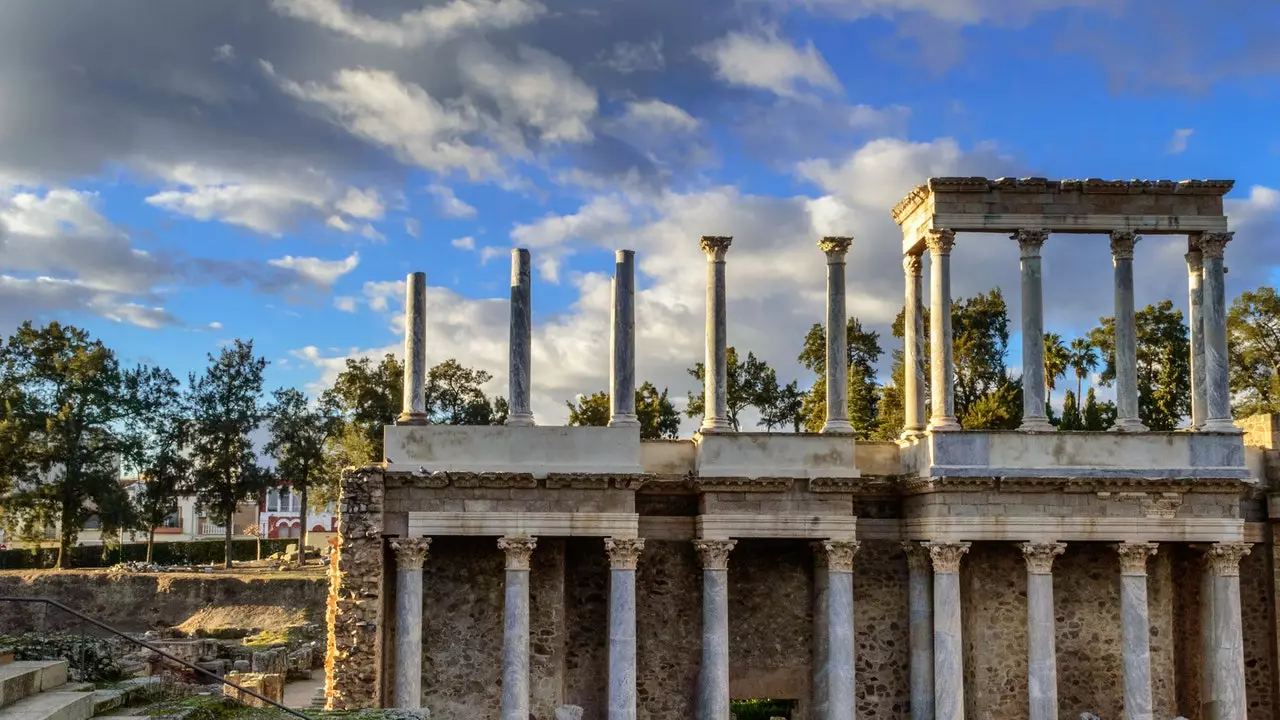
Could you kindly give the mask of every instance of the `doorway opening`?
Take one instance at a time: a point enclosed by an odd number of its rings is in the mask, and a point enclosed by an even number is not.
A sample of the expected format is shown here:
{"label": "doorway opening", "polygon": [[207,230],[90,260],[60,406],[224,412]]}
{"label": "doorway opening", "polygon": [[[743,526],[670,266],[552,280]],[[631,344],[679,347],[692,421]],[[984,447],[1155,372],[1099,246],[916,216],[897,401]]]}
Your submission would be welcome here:
{"label": "doorway opening", "polygon": [[798,700],[790,699],[762,698],[753,698],[749,699],[732,699],[730,705],[731,715],[738,720],[791,720],[798,704]]}

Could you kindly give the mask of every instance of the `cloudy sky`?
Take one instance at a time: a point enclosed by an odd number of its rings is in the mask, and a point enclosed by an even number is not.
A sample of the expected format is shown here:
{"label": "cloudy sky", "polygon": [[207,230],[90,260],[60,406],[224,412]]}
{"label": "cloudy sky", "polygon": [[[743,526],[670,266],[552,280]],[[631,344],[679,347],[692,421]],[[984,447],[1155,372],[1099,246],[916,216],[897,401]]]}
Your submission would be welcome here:
{"label": "cloudy sky", "polygon": [[[735,235],[728,263],[730,343],[764,356],[786,377],[805,377],[794,361],[806,327],[822,318],[825,267],[815,241],[823,234],[851,235],[849,310],[885,335],[901,303],[900,237],[888,211],[915,184],[937,175],[1236,179],[1228,210],[1237,238],[1228,249],[1229,294],[1276,280],[1280,242],[1280,6],[1248,0],[438,0],[220,0],[216,2],[8,0],[0,5],[0,333],[27,319],[68,321],[88,328],[133,361],[161,363],[184,375],[230,338],[252,338],[270,361],[269,384],[316,388],[351,356],[399,350],[404,274],[428,273],[430,362],[452,357],[494,372],[493,391],[505,394],[510,248],[530,247],[534,262],[534,410],[541,422],[563,423],[565,398],[606,387],[608,283],[615,248],[635,248],[640,265],[638,374],[683,397],[693,384],[683,370],[702,357],[704,260],[696,242],[701,234]],[[1111,312],[1111,269],[1104,237],[1054,236],[1045,248],[1047,322],[1068,337]],[[1016,307],[1017,245],[1002,236],[961,235],[953,258],[954,290],[960,297],[1001,285]],[[1169,297],[1185,305],[1184,242],[1152,237],[1138,245],[1138,305]]]}

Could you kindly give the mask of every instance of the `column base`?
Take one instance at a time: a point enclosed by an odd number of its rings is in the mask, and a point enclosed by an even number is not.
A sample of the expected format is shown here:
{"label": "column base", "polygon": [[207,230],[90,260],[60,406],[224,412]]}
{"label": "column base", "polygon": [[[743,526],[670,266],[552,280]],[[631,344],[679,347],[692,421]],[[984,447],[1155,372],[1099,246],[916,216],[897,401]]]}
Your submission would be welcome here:
{"label": "column base", "polygon": [[619,427],[640,427],[640,422],[635,414],[615,414],[608,423],[608,427],[618,428]]}
{"label": "column base", "polygon": [[704,434],[723,433],[730,433],[734,432],[732,423],[725,419],[715,418],[706,418],[697,432]]}
{"label": "column base", "polygon": [[1149,430],[1138,418],[1127,418],[1125,419],[1118,419],[1112,429],[1113,432],[1128,433],[1145,432]]}
{"label": "column base", "polygon": [[1209,432],[1235,434],[1243,434],[1243,430],[1237,426],[1229,419],[1208,419],[1199,430],[1201,432]]}
{"label": "column base", "polygon": [[1059,429],[1048,421],[1047,417],[1032,417],[1030,418],[1025,418],[1018,429],[1020,432],[1037,433],[1055,432]]}
{"label": "column base", "polygon": [[926,429],[929,432],[947,432],[958,431],[962,429],[956,418],[952,417],[938,417],[931,420]]}
{"label": "column base", "polygon": [[401,413],[396,419],[395,424],[400,425],[422,425],[429,424],[429,417],[424,413]]}
{"label": "column base", "polygon": [[907,441],[914,440],[924,437],[926,434],[923,428],[916,427],[918,428],[905,428],[899,437],[899,440],[903,440]]}
{"label": "column base", "polygon": [[827,420],[821,430],[822,434],[854,434],[855,431],[847,419],[837,419],[835,420]]}
{"label": "column base", "polygon": [[534,416],[530,411],[525,413],[515,414],[509,415],[505,423],[508,426],[515,426],[526,427],[535,425]]}

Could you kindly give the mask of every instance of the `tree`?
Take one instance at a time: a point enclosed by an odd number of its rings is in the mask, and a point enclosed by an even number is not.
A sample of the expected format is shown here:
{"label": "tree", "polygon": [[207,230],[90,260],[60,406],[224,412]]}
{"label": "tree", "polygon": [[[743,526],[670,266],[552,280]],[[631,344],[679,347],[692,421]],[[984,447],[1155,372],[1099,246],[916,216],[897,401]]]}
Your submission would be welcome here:
{"label": "tree", "polygon": [[42,536],[46,528],[57,526],[59,549],[56,566],[64,569],[70,562],[69,551],[89,517],[103,513],[112,532],[128,521],[120,483],[122,465],[137,462],[143,439],[134,430],[134,420],[156,412],[176,398],[176,381],[168,371],[144,366],[124,371],[112,351],[80,329],[54,322],[38,329],[26,321],[0,350],[0,391],[4,391],[0,435],[16,445],[0,450],[0,465],[6,472],[9,489],[3,500],[6,518],[21,537]]}
{"label": "tree", "polygon": [[163,524],[167,518],[178,510],[178,499],[180,492],[191,484],[192,463],[187,451],[189,447],[188,431],[191,425],[175,412],[169,412],[164,414],[153,431],[147,454],[138,469],[140,489],[135,495],[134,502],[137,510],[139,524],[147,534],[146,562],[151,563],[155,529]]}
{"label": "tree", "polygon": [[1228,345],[1230,388],[1233,395],[1233,411],[1238,418],[1255,414],[1280,412],[1280,298],[1274,288],[1264,286],[1236,298],[1227,314]]}
{"label": "tree", "polygon": [[300,532],[299,553],[300,563],[305,565],[308,527],[308,490],[314,484],[334,476],[326,467],[326,448],[329,441],[341,432],[342,417],[332,397],[322,397],[316,404],[311,404],[303,393],[293,388],[282,388],[273,393],[274,400],[268,411],[271,424],[270,438],[265,448],[267,454],[276,459],[276,479],[287,483],[300,495]]}
{"label": "tree", "polygon": [[1004,383],[991,392],[985,393],[967,407],[963,415],[958,416],[962,427],[973,430],[984,429],[1018,429],[1022,419],[1022,387],[1020,378],[1007,379]]}
{"label": "tree", "polygon": [[[645,382],[635,393],[636,416],[640,423],[640,435],[642,439],[675,439],[679,432],[679,415],[668,398],[667,389],[659,392],[651,382]],[[570,426],[607,426],[611,418],[609,393],[599,391],[587,396],[579,396],[577,403],[567,402]]]}
{"label": "tree", "polygon": [[1082,417],[1083,429],[1087,431],[1104,431],[1110,429],[1114,424],[1116,416],[1116,408],[1113,402],[1098,404],[1094,388],[1090,386],[1083,406]]}
{"label": "tree", "polygon": [[223,521],[225,529],[225,568],[232,568],[231,547],[234,515],[239,505],[269,487],[271,482],[270,472],[259,466],[250,436],[267,417],[261,404],[263,373],[268,361],[254,355],[252,340],[246,342],[236,339],[232,345],[223,348],[218,356],[209,355],[209,366],[202,375],[190,374],[188,395],[192,413],[191,456],[193,461],[192,488],[201,506]]}
{"label": "tree", "polygon": [[1081,397],[1083,379],[1087,377],[1098,367],[1099,359],[1096,347],[1086,338],[1074,338],[1070,343],[1067,359],[1067,364],[1074,372],[1077,382],[1076,395],[1077,399]]}
{"label": "tree", "polygon": [[[1190,410],[1190,372],[1188,332],[1180,310],[1176,310],[1169,299],[1150,305],[1135,313],[1137,356],[1137,381],[1140,419],[1151,430],[1174,430]],[[1100,318],[1100,326],[1089,331],[1090,342],[1098,348],[1106,366],[1099,381],[1108,386],[1115,380],[1114,318]]]}
{"label": "tree", "polygon": [[403,399],[403,364],[392,354],[387,354],[376,365],[371,358],[347,359],[344,370],[337,375],[333,386],[324,392],[340,411],[351,430],[345,429],[331,444],[331,451],[346,463],[341,466],[361,465],[382,460],[384,426],[393,424],[401,411]]}
{"label": "tree", "polygon": [[488,371],[465,367],[455,359],[451,358],[431,368],[428,372],[426,388],[426,410],[431,423],[451,425],[488,425],[506,421],[506,401],[500,397],[501,406],[496,406],[482,390],[482,386],[493,378]]}
{"label": "tree", "polygon": [[1044,366],[1045,394],[1046,404],[1049,405],[1052,393],[1056,388],[1056,383],[1058,379],[1065,376],[1069,365],[1070,353],[1059,333],[1044,333]]}
{"label": "tree", "polygon": [[[985,293],[955,302],[952,307],[953,345],[953,356],[955,368],[954,393],[955,411],[963,426],[968,427],[963,418],[970,416],[970,407],[985,396],[999,393],[997,400],[1006,401],[1015,394],[1010,384],[1007,363],[1009,323],[1006,304],[999,287]],[[992,418],[1009,414],[1008,407],[993,415],[990,406],[972,417]],[[1020,416],[1021,410],[1015,412]]]}
{"label": "tree", "polygon": [[761,415],[758,425],[765,427],[770,433],[776,427],[791,427],[793,432],[799,432],[807,422],[806,403],[811,394],[800,390],[797,381],[793,381],[784,386],[778,383],[775,372],[770,367],[766,380],[761,389],[759,407]]}
{"label": "tree", "polygon": [[1062,416],[1058,426],[1060,430],[1067,431],[1082,430],[1082,423],[1077,400],[1074,392],[1068,389],[1064,395]]}
{"label": "tree", "polygon": [[[864,329],[857,317],[849,317],[846,326],[847,395],[849,420],[859,439],[869,439],[875,431],[878,422],[880,391],[875,369],[883,352],[880,346],[878,333]],[[805,399],[803,414],[807,429],[812,432],[820,431],[826,420],[826,337],[824,325],[814,324],[805,336],[798,361],[818,377]]]}
{"label": "tree", "polygon": [[[740,361],[735,347],[728,347],[726,354],[726,378],[728,419],[736,432],[740,429],[739,414],[744,408],[754,406],[758,408],[761,401],[761,387],[766,380],[769,367],[764,361],[757,359],[750,351],[745,361]],[[704,387],[696,393],[689,393],[687,407],[685,411],[686,416],[692,418],[704,415],[705,401],[705,366],[701,361],[685,371]]]}

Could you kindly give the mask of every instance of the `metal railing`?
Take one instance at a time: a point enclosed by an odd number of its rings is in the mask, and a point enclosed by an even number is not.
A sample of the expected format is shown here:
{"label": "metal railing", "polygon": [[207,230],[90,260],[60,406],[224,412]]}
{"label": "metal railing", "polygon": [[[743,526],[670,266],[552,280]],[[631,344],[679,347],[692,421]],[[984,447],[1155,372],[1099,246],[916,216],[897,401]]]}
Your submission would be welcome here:
{"label": "metal railing", "polygon": [[220,677],[207,670],[179,658],[150,643],[134,638],[119,630],[69,607],[61,602],[46,597],[30,597],[0,596],[0,603],[16,603],[43,604],[63,611],[126,641],[150,651],[174,663],[193,671],[197,677],[207,676],[224,685],[254,698],[301,720],[313,720],[295,709],[289,708],[254,691]]}

